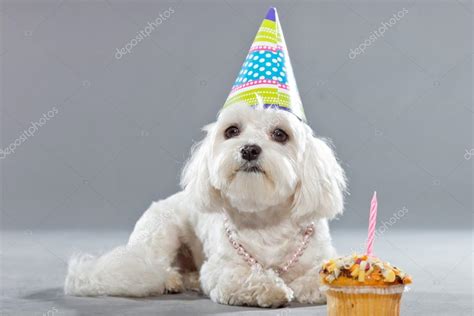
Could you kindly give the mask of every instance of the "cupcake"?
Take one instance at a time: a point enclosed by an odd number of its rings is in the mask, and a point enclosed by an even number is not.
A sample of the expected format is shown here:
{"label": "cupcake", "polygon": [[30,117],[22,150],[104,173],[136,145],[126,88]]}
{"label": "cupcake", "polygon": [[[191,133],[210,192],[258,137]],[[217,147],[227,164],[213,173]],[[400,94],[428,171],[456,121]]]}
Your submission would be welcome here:
{"label": "cupcake", "polygon": [[406,284],[412,283],[411,277],[406,274],[400,269],[380,260],[378,258],[365,255],[353,255],[329,260],[324,263],[320,271],[321,285],[322,290],[327,294],[328,315],[335,315],[339,316],[350,315],[382,315],[386,316],[399,315],[400,311],[400,300]]}

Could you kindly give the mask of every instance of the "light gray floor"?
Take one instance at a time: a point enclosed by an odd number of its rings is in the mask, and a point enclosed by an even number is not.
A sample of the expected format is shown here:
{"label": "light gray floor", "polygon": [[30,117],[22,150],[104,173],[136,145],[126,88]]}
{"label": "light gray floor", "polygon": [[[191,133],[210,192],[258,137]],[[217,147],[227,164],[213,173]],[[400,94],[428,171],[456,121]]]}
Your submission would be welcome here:
{"label": "light gray floor", "polygon": [[[29,231],[2,232],[1,264],[1,279],[2,299],[0,315],[198,315],[325,315],[327,307],[292,304],[288,307],[276,310],[226,306],[215,304],[205,297],[192,293],[165,296],[157,298],[143,299],[113,298],[87,298],[67,297],[62,294],[62,285],[66,269],[66,262],[69,255],[78,250],[95,252],[102,251],[126,241],[127,232],[102,232],[98,231],[84,232],[62,231],[49,232]],[[472,231],[388,231],[377,239],[375,247],[376,255],[401,267],[414,276],[414,283],[409,291],[404,294],[402,306],[402,315],[472,315]],[[365,231],[335,231],[332,235],[340,253],[348,253],[358,248],[365,235]]]}

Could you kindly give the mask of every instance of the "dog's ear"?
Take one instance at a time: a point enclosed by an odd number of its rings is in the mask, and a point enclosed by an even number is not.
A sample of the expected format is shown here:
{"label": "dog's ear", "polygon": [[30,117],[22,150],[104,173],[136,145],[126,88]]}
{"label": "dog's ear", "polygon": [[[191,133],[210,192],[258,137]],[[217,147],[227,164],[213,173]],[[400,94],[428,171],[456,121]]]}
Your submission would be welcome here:
{"label": "dog's ear", "polygon": [[300,181],[296,191],[292,216],[295,218],[303,218],[307,219],[316,218],[326,218],[331,219],[342,213],[344,204],[344,195],[346,188],[346,181],[345,174],[327,140],[320,139],[313,136],[311,129],[307,126],[306,140],[303,158],[302,168],[300,168]]}
{"label": "dog's ear", "polygon": [[213,130],[215,123],[206,126],[202,129],[207,133],[204,139],[193,146],[191,150],[191,156],[187,162],[182,172],[180,184],[187,194],[193,201],[208,210],[216,207],[215,203],[218,193],[216,189],[211,186],[210,181],[210,176],[208,164],[208,158],[211,157]]}

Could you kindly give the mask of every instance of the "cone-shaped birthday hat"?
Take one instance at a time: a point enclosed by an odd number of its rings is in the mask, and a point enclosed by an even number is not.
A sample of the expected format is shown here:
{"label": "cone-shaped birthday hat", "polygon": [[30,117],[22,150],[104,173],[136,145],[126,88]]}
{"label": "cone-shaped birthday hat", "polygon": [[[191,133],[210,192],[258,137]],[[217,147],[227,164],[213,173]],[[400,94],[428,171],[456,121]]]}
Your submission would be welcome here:
{"label": "cone-shaped birthday hat", "polygon": [[275,108],[285,110],[294,114],[301,120],[306,121],[300,96],[297,87],[288,52],[281,27],[276,9],[270,8],[258,31],[240,72],[224,105],[224,108],[231,106],[238,103],[246,103],[250,106],[255,106],[261,103],[267,108]]}

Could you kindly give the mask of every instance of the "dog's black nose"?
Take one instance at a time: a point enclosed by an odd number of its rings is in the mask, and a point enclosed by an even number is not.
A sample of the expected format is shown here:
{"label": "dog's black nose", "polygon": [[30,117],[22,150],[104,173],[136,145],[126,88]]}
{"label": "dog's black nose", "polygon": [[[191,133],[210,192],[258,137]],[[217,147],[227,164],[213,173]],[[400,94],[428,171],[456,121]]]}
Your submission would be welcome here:
{"label": "dog's black nose", "polygon": [[261,147],[257,145],[253,144],[254,145],[244,145],[241,149],[241,155],[244,160],[251,161],[257,159],[261,152]]}

